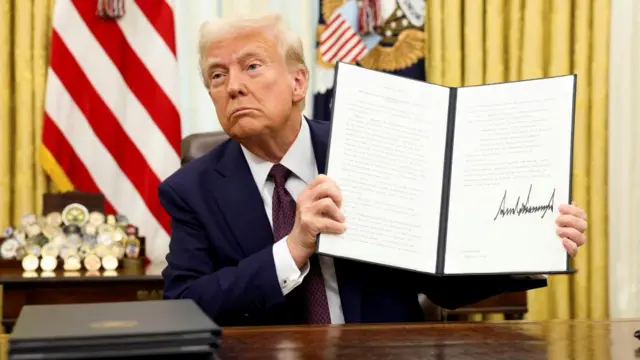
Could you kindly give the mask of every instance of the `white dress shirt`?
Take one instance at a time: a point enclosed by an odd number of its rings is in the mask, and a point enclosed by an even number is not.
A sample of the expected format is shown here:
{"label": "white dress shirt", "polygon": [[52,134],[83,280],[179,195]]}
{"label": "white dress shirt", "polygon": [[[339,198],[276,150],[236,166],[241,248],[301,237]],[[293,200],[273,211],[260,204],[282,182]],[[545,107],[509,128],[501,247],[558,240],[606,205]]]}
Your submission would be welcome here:
{"label": "white dress shirt", "polygon": [[[295,200],[300,194],[318,175],[317,167],[309,127],[304,117],[300,131],[295,141],[281,160],[280,163],[293,172],[284,186]],[[285,237],[274,244],[273,251],[277,274],[284,296],[300,284],[308,273],[310,266],[308,262],[302,269],[298,269],[289,251]],[[242,146],[242,149],[256,184],[261,194],[265,209],[270,222],[272,225],[272,198],[274,187],[274,183],[266,179],[274,164],[258,157]],[[326,256],[319,256],[319,261],[324,280],[331,320],[332,324],[343,324],[344,320],[338,288],[333,259]]]}

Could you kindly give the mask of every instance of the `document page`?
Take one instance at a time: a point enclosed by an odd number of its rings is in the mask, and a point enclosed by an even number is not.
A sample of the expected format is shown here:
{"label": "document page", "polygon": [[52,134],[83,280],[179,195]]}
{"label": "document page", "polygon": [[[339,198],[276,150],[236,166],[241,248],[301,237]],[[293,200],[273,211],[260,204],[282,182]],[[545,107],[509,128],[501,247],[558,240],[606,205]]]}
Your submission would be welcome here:
{"label": "document page", "polygon": [[452,162],[451,188],[445,263],[445,273],[542,273],[567,270],[567,254],[556,232],[556,219],[559,214],[559,205],[569,203],[571,174],[572,131],[575,77],[571,76],[463,88],[459,89],[458,96]]}
{"label": "document page", "polygon": [[436,263],[443,171],[449,92],[447,88],[346,64],[339,63],[337,73],[327,171],[327,175],[336,181],[343,195],[342,210],[346,218],[347,231],[341,235],[320,234],[318,252],[331,255],[407,269],[434,272]]}

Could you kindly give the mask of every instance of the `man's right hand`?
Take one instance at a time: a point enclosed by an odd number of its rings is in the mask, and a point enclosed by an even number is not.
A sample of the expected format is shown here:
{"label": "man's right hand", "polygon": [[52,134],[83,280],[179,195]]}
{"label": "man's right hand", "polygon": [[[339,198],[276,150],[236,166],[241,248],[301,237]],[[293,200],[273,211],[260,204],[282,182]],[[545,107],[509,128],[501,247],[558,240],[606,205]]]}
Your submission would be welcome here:
{"label": "man's right hand", "polygon": [[341,234],[346,230],[345,218],[340,209],[342,204],[342,196],[338,186],[334,181],[325,175],[319,175],[300,195],[297,202],[296,217],[293,228],[287,239],[288,248],[297,266],[301,269],[316,249],[316,239],[319,232]]}

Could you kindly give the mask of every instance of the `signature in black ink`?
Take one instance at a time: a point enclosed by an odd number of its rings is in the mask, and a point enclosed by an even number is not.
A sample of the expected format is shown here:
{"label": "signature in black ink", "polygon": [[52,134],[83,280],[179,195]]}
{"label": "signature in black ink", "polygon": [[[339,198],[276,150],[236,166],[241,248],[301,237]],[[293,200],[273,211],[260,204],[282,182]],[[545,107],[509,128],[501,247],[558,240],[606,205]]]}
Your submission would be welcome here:
{"label": "signature in black ink", "polygon": [[520,203],[521,198],[519,195],[516,202],[513,207],[508,207],[506,204],[507,191],[505,191],[498,210],[494,218],[494,222],[499,217],[514,216],[518,216],[530,214],[541,213],[541,219],[549,212],[552,212],[554,206],[555,188],[554,188],[546,205],[530,205],[529,203],[532,186],[531,184],[526,199],[523,203]]}

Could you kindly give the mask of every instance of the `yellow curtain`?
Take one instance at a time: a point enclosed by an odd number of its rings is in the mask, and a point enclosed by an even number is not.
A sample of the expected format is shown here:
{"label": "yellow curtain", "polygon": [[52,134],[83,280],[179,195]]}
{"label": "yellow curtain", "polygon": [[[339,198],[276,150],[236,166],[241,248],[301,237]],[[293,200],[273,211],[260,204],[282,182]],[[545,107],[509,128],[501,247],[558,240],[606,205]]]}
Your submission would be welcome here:
{"label": "yellow curtain", "polygon": [[610,4],[608,0],[427,0],[426,44],[428,81],[449,86],[473,85],[576,73],[578,86],[576,104],[573,177],[573,199],[586,210],[589,218],[588,242],[572,262],[578,272],[572,276],[550,276],[548,288],[528,292],[528,320],[557,319],[604,319],[608,317],[607,291],[607,118],[608,56]]}
{"label": "yellow curtain", "polygon": [[51,186],[40,164],[38,157],[41,135],[47,65],[48,61],[51,20],[54,0],[0,0],[0,228],[17,225],[23,215],[30,213],[40,213],[42,209],[42,195]]}

